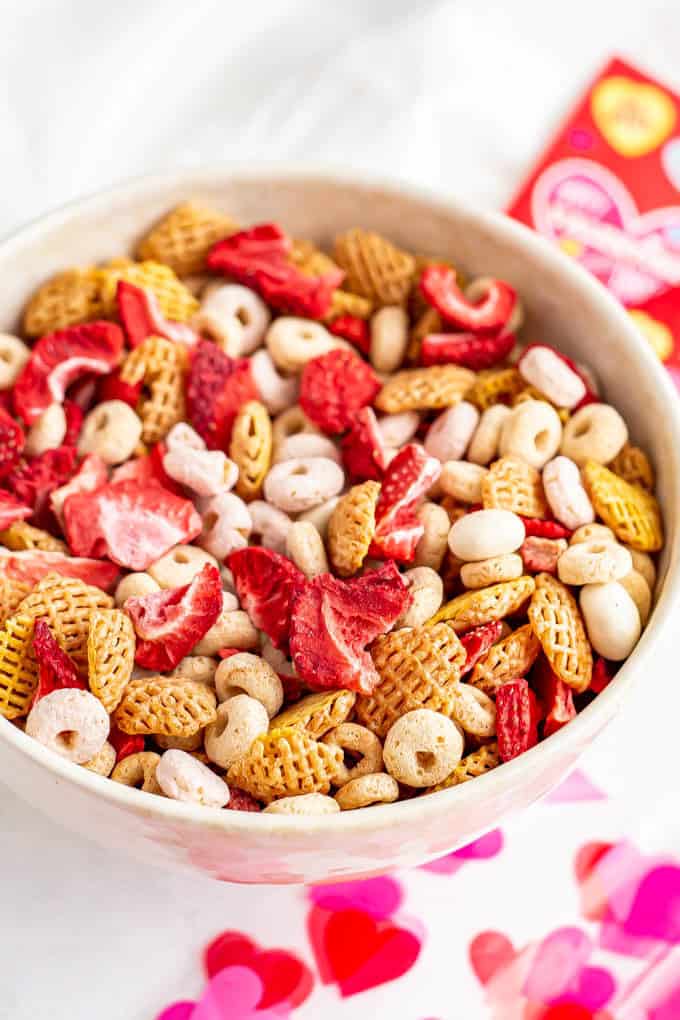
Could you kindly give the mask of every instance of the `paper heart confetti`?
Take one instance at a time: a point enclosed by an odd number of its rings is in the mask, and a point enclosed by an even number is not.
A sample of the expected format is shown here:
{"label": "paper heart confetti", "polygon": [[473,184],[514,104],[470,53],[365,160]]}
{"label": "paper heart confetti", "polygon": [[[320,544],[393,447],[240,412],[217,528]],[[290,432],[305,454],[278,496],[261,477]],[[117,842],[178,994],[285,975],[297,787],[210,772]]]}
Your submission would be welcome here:
{"label": "paper heart confetti", "polygon": [[501,852],[503,847],[503,836],[501,830],[494,829],[468,844],[442,857],[422,865],[422,869],[434,873],[451,875],[460,869],[466,861],[477,860],[483,860],[493,858]]}
{"label": "paper heart confetti", "polygon": [[209,977],[213,977],[225,968],[237,965],[244,966],[256,974],[262,985],[261,999],[258,1004],[259,1010],[284,1003],[294,1006],[300,1005],[311,993],[314,982],[313,976],[302,960],[289,951],[281,949],[262,949],[251,939],[239,932],[225,931],[214,939],[207,947],[204,953],[205,968]]}
{"label": "paper heart confetti", "polygon": [[400,907],[403,897],[402,888],[396,880],[390,877],[384,876],[360,881],[313,886],[308,893],[310,900],[317,906],[329,911],[338,910],[349,907],[355,907],[364,911],[376,919],[383,919],[392,915]]}
{"label": "paper heart confetti", "polygon": [[279,1004],[270,1008],[264,1008],[260,1005],[263,994],[263,983],[256,973],[248,967],[240,966],[232,966],[218,972],[208,983],[200,999],[195,1002],[179,1002],[172,1005],[157,1016],[156,1020],[288,1020],[291,1012],[286,1004]]}
{"label": "paper heart confetti", "polygon": [[666,93],[654,85],[637,81],[622,75],[613,75],[603,79],[592,92],[591,107],[594,121],[606,140],[616,152],[625,157],[632,158],[643,156],[657,148],[671,135],[676,122],[676,111],[673,103]]}

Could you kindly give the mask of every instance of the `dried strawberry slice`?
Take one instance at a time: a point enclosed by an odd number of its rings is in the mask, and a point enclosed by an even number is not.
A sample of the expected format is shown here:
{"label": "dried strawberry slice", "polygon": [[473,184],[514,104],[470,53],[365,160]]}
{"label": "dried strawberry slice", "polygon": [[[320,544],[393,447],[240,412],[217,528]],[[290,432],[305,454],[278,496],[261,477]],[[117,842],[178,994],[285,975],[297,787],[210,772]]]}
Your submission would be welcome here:
{"label": "dried strawberry slice", "polygon": [[563,551],[564,543],[559,540],[534,536],[526,538],[519,550],[524,566],[525,571],[529,573],[549,573],[555,575],[557,568],[557,562]]}
{"label": "dried strawberry slice", "polygon": [[531,673],[531,681],[539,702],[544,720],[544,736],[549,736],[560,729],[576,716],[576,709],[574,705],[572,689],[560,679],[553,670],[545,657],[541,655],[536,662]]}
{"label": "dried strawberry slice", "polygon": [[502,761],[508,761],[516,757],[536,744],[538,739],[537,729],[539,713],[535,695],[524,678],[520,678],[503,683],[497,691],[496,700],[497,717],[496,723],[499,754]]}
{"label": "dried strawberry slice", "polygon": [[522,517],[525,527],[525,533],[526,537],[536,537],[552,539],[558,539],[563,538],[568,540],[571,536],[572,532],[557,521],[534,518]]}
{"label": "dried strawberry slice", "polygon": [[306,577],[288,558],[263,547],[247,547],[231,553],[228,562],[242,607],[247,612],[255,626],[266,633],[276,648],[287,651],[292,607],[293,603],[306,584]]}
{"label": "dried strawberry slice", "polygon": [[212,342],[201,340],[196,346],[192,358],[187,388],[187,400],[189,417],[193,426],[211,449],[227,449],[233,422],[240,407],[248,401],[260,399],[260,394],[252,373],[250,358],[234,361]]}
{"label": "dried strawberry slice", "polygon": [[474,304],[468,301],[456,283],[456,272],[443,265],[434,265],[426,268],[421,275],[420,288],[425,299],[436,308],[444,320],[461,329],[473,332],[500,330],[507,324],[516,302],[516,292],[505,282],[498,280],[491,280],[482,299]]}
{"label": "dried strawberry slice", "polygon": [[195,345],[200,337],[189,325],[167,319],[163,316],[158,300],[153,292],[136,286],[124,280],[119,280],[117,284],[116,298],[119,316],[126,334],[129,346],[134,349],[150,336],[160,336],[175,342],[191,346]]}
{"label": "dried strawberry slice", "polygon": [[50,404],[62,402],[70,384],[85,374],[108,374],[120,359],[124,341],[123,334],[119,326],[109,322],[97,321],[72,327],[45,335],[33,347],[30,358],[16,382],[14,390],[14,404],[17,414],[30,426]]}
{"label": "dried strawberry slice", "polygon": [[54,637],[45,619],[40,618],[35,621],[33,639],[33,650],[39,664],[39,680],[32,704],[33,706],[43,697],[56,690],[71,688],[87,689],[87,685],[79,675],[74,663],[68,654],[63,651]]}
{"label": "dried strawberry slice", "polygon": [[416,545],[425,531],[416,514],[418,504],[438,478],[441,470],[441,462],[427,454],[422,446],[412,443],[405,445],[389,465],[384,476],[376,509],[376,528],[369,554],[379,558],[393,558],[401,562],[409,562],[414,558]]}
{"label": "dried strawberry slice", "polygon": [[387,632],[394,622],[409,605],[411,597],[395,564],[391,562],[376,570],[349,581],[341,581],[328,574],[319,575],[306,585],[294,603],[291,623],[290,644],[293,662],[300,680],[313,689],[348,689],[370,694],[381,680],[365,647],[378,636]]}
{"label": "dried strawberry slice", "polygon": [[460,675],[468,673],[499,639],[502,632],[502,621],[494,621],[474,628],[462,635],[460,639],[466,651],[466,660]]}
{"label": "dried strawberry slice", "polygon": [[233,371],[226,381],[224,386],[215,403],[216,420],[219,424],[218,431],[221,441],[221,449],[228,450],[232,426],[240,408],[247,402],[262,399],[261,395],[253,374],[251,358],[244,358],[236,362]]}
{"label": "dried strawberry slice", "polygon": [[591,682],[588,690],[599,693],[606,688],[613,679],[615,674],[614,664],[598,655],[594,660]]}
{"label": "dried strawberry slice", "polygon": [[128,598],[124,607],[131,619],[138,638],[134,660],[142,667],[155,670],[171,670],[186,656],[216,621],[222,609],[223,602],[221,577],[218,568],[206,563],[189,584],[173,589],[166,589],[143,596]]}
{"label": "dried strawberry slice", "polygon": [[373,480],[381,480],[386,466],[385,447],[375,414],[371,407],[364,407],[356,415],[349,432],[342,438],[341,447],[344,467],[351,479],[356,481]]}
{"label": "dried strawberry slice", "polygon": [[63,507],[65,531],[73,555],[88,557],[108,557],[114,562],[135,571],[142,571],[177,544],[191,541],[200,533],[202,525],[201,518],[190,501],[176,496],[155,481],[143,483],[129,480],[114,484],[110,483],[92,492],[76,493],[67,498]]}
{"label": "dried strawberry slice", "polygon": [[421,363],[425,366],[451,363],[466,367],[474,371],[479,371],[490,368],[507,358],[515,344],[515,337],[513,333],[502,331],[496,334],[482,335],[468,332],[460,333],[429,334],[423,338],[421,350]]}
{"label": "dried strawberry slice", "polygon": [[140,735],[129,735],[118,729],[119,728],[112,723],[107,741],[112,744],[116,752],[116,763],[133,754],[144,751],[145,745],[144,737]]}
{"label": "dried strawberry slice", "polygon": [[260,812],[262,808],[261,804],[253,797],[245,791],[237,787],[229,786],[230,797],[228,804],[224,807],[228,810],[251,812]]}
{"label": "dried strawberry slice", "polygon": [[354,352],[344,349],[338,349],[308,361],[302,373],[299,403],[308,418],[326,433],[333,434],[341,433],[350,428],[358,411],[371,403],[381,388],[381,383],[371,367]]}
{"label": "dried strawberry slice", "polygon": [[4,482],[20,500],[33,508],[33,520],[36,525],[46,527],[49,531],[54,525],[54,520],[49,504],[49,496],[52,490],[63,485],[73,476],[77,461],[76,448],[63,446],[58,448],[48,450],[15,468]]}
{"label": "dried strawberry slice", "polygon": [[63,576],[78,578],[105,591],[109,591],[114,588],[120,576],[119,568],[107,561],[69,556],[56,552],[36,550],[30,550],[14,552],[0,549],[0,572],[10,578],[34,585],[43,577],[50,573],[57,573]]}
{"label": "dried strawberry slice", "polygon": [[102,380],[98,390],[98,402],[120,400],[135,409],[141,396],[144,384],[142,380],[135,384],[123,382],[120,378],[120,374],[118,370],[109,374]]}
{"label": "dried strawberry slice", "polygon": [[30,517],[33,511],[32,507],[25,504],[13,494],[3,489],[0,492],[0,530],[4,530],[8,528],[17,521]]}
{"label": "dried strawberry slice", "polygon": [[82,461],[77,471],[66,484],[52,491],[50,495],[50,507],[58,521],[63,524],[62,510],[65,500],[74,493],[92,491],[107,483],[108,471],[106,464],[98,454],[89,454]]}
{"label": "dried strawberry slice", "polygon": [[69,399],[64,399],[63,406],[66,422],[66,430],[62,445],[67,446],[76,446],[83,422],[84,418],[84,412],[80,406],[74,401]]}
{"label": "dried strawberry slice", "polygon": [[156,481],[169,491],[180,497],[184,497],[184,489],[167,474],[162,461],[167,451],[166,444],[161,441],[152,446],[148,454],[131,459],[115,468],[112,473],[111,478],[112,485],[125,481],[132,480],[143,483]]}
{"label": "dried strawberry slice", "polygon": [[367,320],[348,314],[339,316],[332,321],[328,326],[329,331],[353,344],[362,354],[368,356],[370,351],[370,329]]}
{"label": "dried strawberry slice", "polygon": [[21,425],[4,409],[0,408],[0,478],[6,477],[16,466],[21,456],[25,443],[25,436]]}

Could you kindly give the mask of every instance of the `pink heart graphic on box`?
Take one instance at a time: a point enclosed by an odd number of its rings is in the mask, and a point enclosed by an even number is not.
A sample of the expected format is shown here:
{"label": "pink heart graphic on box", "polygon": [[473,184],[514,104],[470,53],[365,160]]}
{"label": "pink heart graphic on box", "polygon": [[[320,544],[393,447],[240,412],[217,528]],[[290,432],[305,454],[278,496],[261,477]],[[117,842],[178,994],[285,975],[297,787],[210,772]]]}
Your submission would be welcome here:
{"label": "pink heart graphic on box", "polygon": [[598,164],[586,159],[567,159],[552,165],[538,177],[532,193],[532,216],[537,230],[558,242],[612,291],[623,304],[631,306],[640,304],[680,282],[680,207],[672,206],[640,214],[632,195],[615,174]]}

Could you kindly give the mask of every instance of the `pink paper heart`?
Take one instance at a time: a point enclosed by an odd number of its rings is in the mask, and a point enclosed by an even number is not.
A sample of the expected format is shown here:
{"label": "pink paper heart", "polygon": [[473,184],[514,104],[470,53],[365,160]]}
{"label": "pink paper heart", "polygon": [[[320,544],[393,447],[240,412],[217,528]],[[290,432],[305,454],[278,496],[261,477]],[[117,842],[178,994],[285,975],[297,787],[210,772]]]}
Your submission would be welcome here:
{"label": "pink paper heart", "polygon": [[329,911],[340,910],[347,907],[355,907],[366,912],[376,919],[386,918],[398,910],[403,900],[403,892],[401,886],[395,879],[385,876],[360,881],[320,885],[309,889],[308,894],[311,901],[317,906]]}
{"label": "pink paper heart", "polygon": [[444,856],[422,865],[422,869],[434,873],[451,875],[460,869],[465,861],[489,859],[500,853],[503,847],[503,836],[501,830],[494,829],[463,847]]}
{"label": "pink paper heart", "polygon": [[486,931],[478,934],[471,942],[469,948],[469,956],[472,967],[480,983],[486,984],[498,973],[510,965],[517,957],[516,951],[511,941],[502,933],[494,931]]}
{"label": "pink paper heart", "polygon": [[290,1016],[290,1011],[287,1005],[281,1004],[262,1010],[257,1009],[263,990],[263,985],[257,974],[247,967],[233,966],[220,971],[209,981],[200,1000],[190,1016],[190,1020],[258,1020],[287,1020]]}
{"label": "pink paper heart", "polygon": [[552,932],[538,947],[523,989],[524,993],[529,1000],[546,1003],[560,996],[577,976],[580,970],[586,963],[592,948],[591,942],[587,935],[576,927],[565,927]]}

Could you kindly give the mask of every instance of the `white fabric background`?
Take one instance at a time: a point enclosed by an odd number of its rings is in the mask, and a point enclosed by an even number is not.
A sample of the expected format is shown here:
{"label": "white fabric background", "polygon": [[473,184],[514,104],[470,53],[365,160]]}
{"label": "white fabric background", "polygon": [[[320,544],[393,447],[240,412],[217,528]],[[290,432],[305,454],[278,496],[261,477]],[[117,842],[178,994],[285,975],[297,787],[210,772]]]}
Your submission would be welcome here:
{"label": "white fabric background", "polygon": [[[564,113],[605,58],[617,51],[679,86],[680,8],[676,0],[601,0],[478,2],[471,0],[261,0],[252,4],[218,0],[121,0],[110,4],[49,0],[0,0],[0,235],[60,203],[131,175],[218,160],[300,160],[329,162],[419,182],[489,205],[502,206]],[[228,926],[233,917],[274,917],[289,892],[229,887],[168,875],[112,855],[53,827],[3,788],[0,800],[2,923],[0,933],[0,1015],[17,1020],[149,1020],[160,1005],[199,992],[194,955],[210,934]],[[658,798],[651,831],[680,825],[673,779],[674,747],[658,749],[654,792],[638,755],[660,731],[660,715],[675,729],[680,703],[669,653],[659,649],[657,673],[638,686],[633,702],[587,758],[591,775],[649,819],[650,797]],[[390,1014],[396,1018],[423,1015],[414,1005],[396,996]],[[269,944],[285,941],[286,923],[273,919]],[[342,1017],[363,1016],[361,1000],[342,1009]]]}

